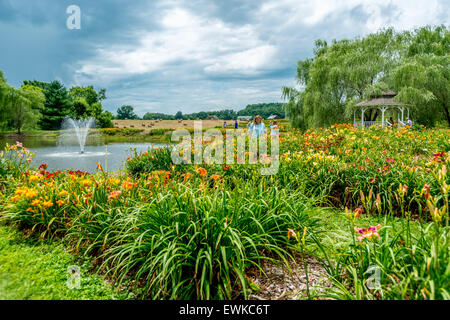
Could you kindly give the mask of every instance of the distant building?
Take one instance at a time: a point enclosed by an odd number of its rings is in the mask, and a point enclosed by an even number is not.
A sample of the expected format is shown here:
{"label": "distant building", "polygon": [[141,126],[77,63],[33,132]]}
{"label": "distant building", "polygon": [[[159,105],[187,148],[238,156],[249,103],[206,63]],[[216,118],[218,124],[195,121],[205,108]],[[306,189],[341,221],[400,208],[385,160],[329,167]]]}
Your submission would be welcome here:
{"label": "distant building", "polygon": [[280,116],[276,115],[272,114],[274,115],[270,115],[268,118],[268,120],[280,119]]}
{"label": "distant building", "polygon": [[250,116],[238,116],[237,119],[239,121],[249,121],[253,118]]}
{"label": "distant building", "polygon": [[210,120],[219,120],[219,118],[215,115],[210,115],[205,119]]}

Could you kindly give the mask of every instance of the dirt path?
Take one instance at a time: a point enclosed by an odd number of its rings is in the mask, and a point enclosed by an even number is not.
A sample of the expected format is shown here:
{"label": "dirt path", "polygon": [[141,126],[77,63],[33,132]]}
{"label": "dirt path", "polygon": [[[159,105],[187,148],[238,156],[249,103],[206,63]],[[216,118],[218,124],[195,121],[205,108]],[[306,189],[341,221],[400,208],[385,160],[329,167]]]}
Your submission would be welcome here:
{"label": "dirt path", "polygon": [[[261,262],[261,267],[266,275],[262,273],[255,267],[248,270],[247,275],[252,282],[261,289],[248,297],[252,300],[290,300],[303,299],[307,298],[306,280],[306,276],[302,259],[300,256],[296,256],[294,261],[290,264],[291,272],[284,266],[283,268],[273,262],[265,260]],[[323,292],[325,287],[332,287],[331,283],[327,277],[326,272],[316,259],[312,257],[307,257],[310,293],[316,296]]]}

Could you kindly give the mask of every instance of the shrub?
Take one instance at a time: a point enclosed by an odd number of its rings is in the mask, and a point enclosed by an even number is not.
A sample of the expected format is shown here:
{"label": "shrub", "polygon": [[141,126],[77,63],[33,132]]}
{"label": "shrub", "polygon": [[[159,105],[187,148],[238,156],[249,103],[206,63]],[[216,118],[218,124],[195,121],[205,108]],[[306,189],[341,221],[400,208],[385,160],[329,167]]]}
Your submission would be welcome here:
{"label": "shrub", "polygon": [[[126,163],[126,167],[128,172],[134,176],[138,176],[145,173],[149,173],[153,171],[158,171],[162,170],[167,171],[173,171],[173,165],[171,157],[171,148],[153,148],[155,149],[150,149],[146,152],[139,154],[135,151],[133,157],[129,158]],[[177,169],[181,169],[178,166]]]}
{"label": "shrub", "polygon": [[7,143],[4,149],[0,153],[0,177],[3,183],[8,177],[19,177],[23,172],[27,171],[34,156],[27,148],[23,147],[22,143],[18,142],[14,145],[10,145]]}

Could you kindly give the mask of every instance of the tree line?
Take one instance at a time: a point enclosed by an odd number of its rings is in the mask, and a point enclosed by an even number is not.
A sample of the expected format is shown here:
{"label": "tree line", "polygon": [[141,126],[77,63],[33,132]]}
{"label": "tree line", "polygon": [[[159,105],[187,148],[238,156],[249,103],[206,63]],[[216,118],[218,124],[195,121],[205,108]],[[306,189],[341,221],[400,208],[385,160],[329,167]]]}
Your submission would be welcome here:
{"label": "tree line", "polygon": [[0,70],[0,126],[3,131],[14,129],[19,134],[24,130],[32,130],[36,129],[49,130],[56,130],[60,129],[61,124],[65,117],[82,118],[96,117],[96,126],[102,128],[109,127],[113,127],[112,120],[113,116],[110,112],[103,109],[102,102],[106,97],[106,90],[104,89],[97,91],[91,86],[82,87],[80,86],[74,86],[68,90],[65,86],[58,81],[49,82],[49,83],[35,80],[31,81],[23,81],[23,85],[17,89],[8,85],[3,73]]}
{"label": "tree line", "polygon": [[[248,105],[244,109],[237,111],[231,109],[227,109],[216,111],[203,111],[195,113],[184,114],[179,110],[175,115],[171,115],[162,113],[147,113],[141,118],[144,120],[160,119],[165,120],[176,120],[180,119],[187,120],[198,120],[196,119],[204,120],[211,116],[215,116],[221,120],[232,120],[237,119],[238,116],[249,116],[254,117],[259,114],[262,118],[267,118],[271,115],[276,115],[282,118],[286,117],[283,107],[283,103],[261,103]],[[134,108],[128,104],[118,108],[116,119],[141,119],[134,112]]]}
{"label": "tree line", "polygon": [[282,103],[264,103],[247,105],[244,109],[237,111],[230,109],[215,111],[203,111],[195,113],[185,114],[179,111],[174,115],[159,113],[146,113],[141,119],[134,111],[133,106],[127,105],[119,107],[116,115],[103,109],[102,101],[106,99],[106,89],[95,90],[93,86],[75,86],[68,89],[59,81],[45,82],[35,80],[31,81],[23,81],[23,85],[18,89],[9,85],[0,69],[0,131],[14,130],[19,134],[25,130],[59,130],[63,120],[67,117],[80,119],[84,118],[95,117],[97,127],[104,128],[113,127],[112,119],[140,119],[149,120],[153,119],[172,120],[182,119],[187,120],[204,120],[211,116],[215,116],[222,120],[230,120],[235,119],[239,116],[249,116],[253,117],[259,114],[264,118],[274,115],[284,118],[285,114]]}
{"label": "tree line", "polygon": [[[396,32],[392,29],[385,29],[362,38],[335,40],[330,44],[323,40],[316,40],[313,57],[298,61],[296,79],[301,89],[290,87],[283,87],[283,97],[287,99],[286,111],[294,127],[300,128],[319,127],[353,120],[354,105],[360,101],[381,95],[383,91],[392,90],[398,93],[394,100],[410,105],[412,119],[423,125],[432,126],[439,124],[450,124],[450,34],[447,26],[426,26],[412,31]],[[367,111],[367,120],[375,120],[381,115],[374,109]]]}

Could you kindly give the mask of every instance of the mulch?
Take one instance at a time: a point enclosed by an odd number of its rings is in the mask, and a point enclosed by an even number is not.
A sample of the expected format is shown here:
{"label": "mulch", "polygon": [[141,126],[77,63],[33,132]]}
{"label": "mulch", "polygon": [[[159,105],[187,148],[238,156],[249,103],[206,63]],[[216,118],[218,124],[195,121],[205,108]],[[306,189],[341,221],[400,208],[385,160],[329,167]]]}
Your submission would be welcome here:
{"label": "mulch", "polygon": [[[290,265],[290,272],[285,265],[281,265],[268,260],[261,260],[260,266],[264,272],[263,273],[255,267],[250,268],[247,272],[248,278],[261,289],[249,295],[249,300],[295,300],[307,298],[306,276],[303,261],[301,255],[296,255]],[[324,268],[320,265],[319,261],[313,257],[307,256],[307,260],[310,292],[316,297],[327,288],[333,287]]]}

